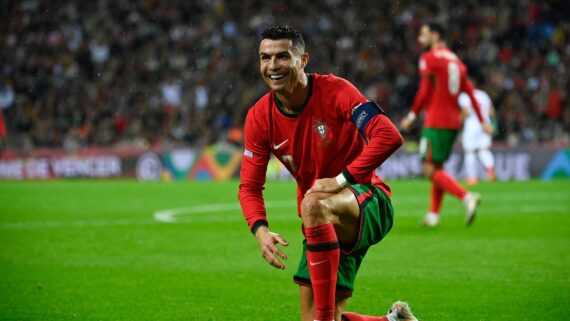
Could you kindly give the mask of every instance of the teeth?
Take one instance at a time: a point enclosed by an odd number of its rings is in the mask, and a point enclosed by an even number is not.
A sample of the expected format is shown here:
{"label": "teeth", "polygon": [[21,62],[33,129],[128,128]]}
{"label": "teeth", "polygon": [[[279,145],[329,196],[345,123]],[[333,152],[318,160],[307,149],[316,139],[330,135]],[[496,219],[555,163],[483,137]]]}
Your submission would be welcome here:
{"label": "teeth", "polygon": [[278,75],[270,75],[270,78],[273,80],[278,80],[284,77],[286,75],[280,74]]}

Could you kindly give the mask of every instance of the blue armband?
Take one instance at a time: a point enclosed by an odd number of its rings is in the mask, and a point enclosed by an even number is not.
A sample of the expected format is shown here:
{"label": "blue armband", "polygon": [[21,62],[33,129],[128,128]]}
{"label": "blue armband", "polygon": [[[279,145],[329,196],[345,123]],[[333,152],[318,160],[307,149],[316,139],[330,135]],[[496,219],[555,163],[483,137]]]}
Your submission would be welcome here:
{"label": "blue armband", "polygon": [[352,122],[355,124],[362,136],[366,137],[365,133],[365,129],[370,120],[377,115],[381,114],[386,115],[385,111],[379,106],[374,102],[369,101],[369,102],[364,103],[357,106],[352,110]]}

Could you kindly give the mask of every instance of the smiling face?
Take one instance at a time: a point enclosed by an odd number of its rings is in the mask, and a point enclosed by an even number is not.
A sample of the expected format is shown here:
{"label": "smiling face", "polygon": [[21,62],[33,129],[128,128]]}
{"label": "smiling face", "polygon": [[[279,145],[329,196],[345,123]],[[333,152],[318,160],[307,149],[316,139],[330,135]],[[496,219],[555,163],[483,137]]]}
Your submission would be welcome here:
{"label": "smiling face", "polygon": [[288,39],[280,39],[276,40],[268,39],[263,39],[260,44],[259,50],[260,66],[260,71],[263,79],[267,85],[277,93],[285,94],[288,93],[292,94],[304,75],[304,70],[309,58],[308,54],[299,52],[299,50],[292,46],[292,41]]}

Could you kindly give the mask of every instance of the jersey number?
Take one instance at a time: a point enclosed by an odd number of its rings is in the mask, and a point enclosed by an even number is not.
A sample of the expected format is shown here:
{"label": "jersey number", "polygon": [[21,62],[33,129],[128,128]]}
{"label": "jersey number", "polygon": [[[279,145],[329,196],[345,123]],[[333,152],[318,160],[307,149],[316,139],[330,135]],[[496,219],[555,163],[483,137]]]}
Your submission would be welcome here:
{"label": "jersey number", "polygon": [[449,62],[448,65],[448,87],[450,94],[455,95],[459,94],[460,80],[460,71],[458,66],[456,62]]}
{"label": "jersey number", "polygon": [[292,171],[295,172],[297,171],[294,163],[292,155],[283,155],[282,158],[284,163],[288,163]]}

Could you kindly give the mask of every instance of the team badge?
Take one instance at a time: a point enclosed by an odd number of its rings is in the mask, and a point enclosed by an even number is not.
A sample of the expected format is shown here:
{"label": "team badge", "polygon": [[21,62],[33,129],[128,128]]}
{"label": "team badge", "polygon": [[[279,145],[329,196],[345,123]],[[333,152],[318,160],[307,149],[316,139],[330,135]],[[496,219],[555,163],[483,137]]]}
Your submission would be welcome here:
{"label": "team badge", "polygon": [[319,135],[321,139],[320,144],[322,146],[326,146],[330,145],[331,142],[332,144],[332,134],[329,129],[329,126],[323,119],[319,118],[314,121],[313,128],[314,133]]}
{"label": "team badge", "polygon": [[325,139],[328,131],[328,126],[326,122],[321,119],[317,119],[315,122],[314,128],[315,132],[316,132],[320,135],[322,139]]}

